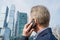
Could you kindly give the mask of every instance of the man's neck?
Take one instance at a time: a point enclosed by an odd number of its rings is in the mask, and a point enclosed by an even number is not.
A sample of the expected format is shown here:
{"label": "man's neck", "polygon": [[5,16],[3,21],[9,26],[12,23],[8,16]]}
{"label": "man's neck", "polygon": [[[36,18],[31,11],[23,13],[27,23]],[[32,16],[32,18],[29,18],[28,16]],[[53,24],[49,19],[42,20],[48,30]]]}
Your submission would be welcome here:
{"label": "man's neck", "polygon": [[46,28],[47,27],[39,26],[38,25],[36,33],[37,32],[42,31],[42,30]]}

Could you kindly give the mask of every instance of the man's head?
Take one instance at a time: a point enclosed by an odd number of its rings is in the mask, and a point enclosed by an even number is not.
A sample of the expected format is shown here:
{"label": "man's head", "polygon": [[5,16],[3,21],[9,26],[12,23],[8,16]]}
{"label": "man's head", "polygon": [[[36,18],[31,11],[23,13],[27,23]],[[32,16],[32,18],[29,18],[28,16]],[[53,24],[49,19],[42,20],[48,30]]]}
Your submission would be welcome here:
{"label": "man's head", "polygon": [[30,15],[32,19],[36,19],[36,22],[40,25],[44,27],[48,27],[50,19],[50,14],[47,8],[41,5],[37,5],[37,6],[32,7]]}

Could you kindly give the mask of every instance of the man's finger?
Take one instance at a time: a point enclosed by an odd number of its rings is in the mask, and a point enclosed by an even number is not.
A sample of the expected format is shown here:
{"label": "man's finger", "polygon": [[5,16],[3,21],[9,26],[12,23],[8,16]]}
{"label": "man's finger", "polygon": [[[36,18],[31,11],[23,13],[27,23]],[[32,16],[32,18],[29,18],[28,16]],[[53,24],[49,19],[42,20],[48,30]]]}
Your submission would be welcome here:
{"label": "man's finger", "polygon": [[30,24],[25,24],[25,28],[27,28],[29,25]]}
{"label": "man's finger", "polygon": [[30,29],[32,30],[28,33],[31,34],[34,30],[35,29]]}
{"label": "man's finger", "polygon": [[32,25],[32,23],[28,26],[27,30],[29,31]]}
{"label": "man's finger", "polygon": [[30,23],[31,25],[32,20],[24,26],[27,27],[25,28],[29,27]]}

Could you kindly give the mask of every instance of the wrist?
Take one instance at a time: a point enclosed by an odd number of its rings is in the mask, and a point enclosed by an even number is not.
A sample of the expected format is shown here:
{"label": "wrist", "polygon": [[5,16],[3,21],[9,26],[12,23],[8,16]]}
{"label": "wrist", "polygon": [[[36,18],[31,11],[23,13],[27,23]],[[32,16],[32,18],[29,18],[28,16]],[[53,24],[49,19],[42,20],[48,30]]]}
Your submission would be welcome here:
{"label": "wrist", "polygon": [[25,36],[22,35],[20,39],[23,40],[28,40],[29,38]]}
{"label": "wrist", "polygon": [[22,36],[29,37],[27,34],[22,34]]}

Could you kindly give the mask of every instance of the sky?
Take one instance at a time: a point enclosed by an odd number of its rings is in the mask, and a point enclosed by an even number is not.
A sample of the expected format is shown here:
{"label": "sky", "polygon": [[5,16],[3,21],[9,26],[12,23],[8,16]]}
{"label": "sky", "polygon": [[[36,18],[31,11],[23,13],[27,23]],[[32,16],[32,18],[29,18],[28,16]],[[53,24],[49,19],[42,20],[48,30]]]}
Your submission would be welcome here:
{"label": "sky", "polygon": [[[29,14],[30,12],[30,9],[34,6],[39,5],[43,5],[47,7],[50,13],[51,17],[50,21],[50,25],[48,26],[53,27],[57,25],[60,25],[60,0],[0,0],[0,16],[1,14],[0,19],[0,26],[1,28],[3,23],[4,17],[4,15],[6,7],[7,6],[10,8],[12,4],[14,4],[16,8],[16,13],[18,11],[22,12],[26,12],[30,18]],[[1,17],[2,17],[2,18],[1,19]],[[1,20],[2,20],[2,21],[1,22]]]}

